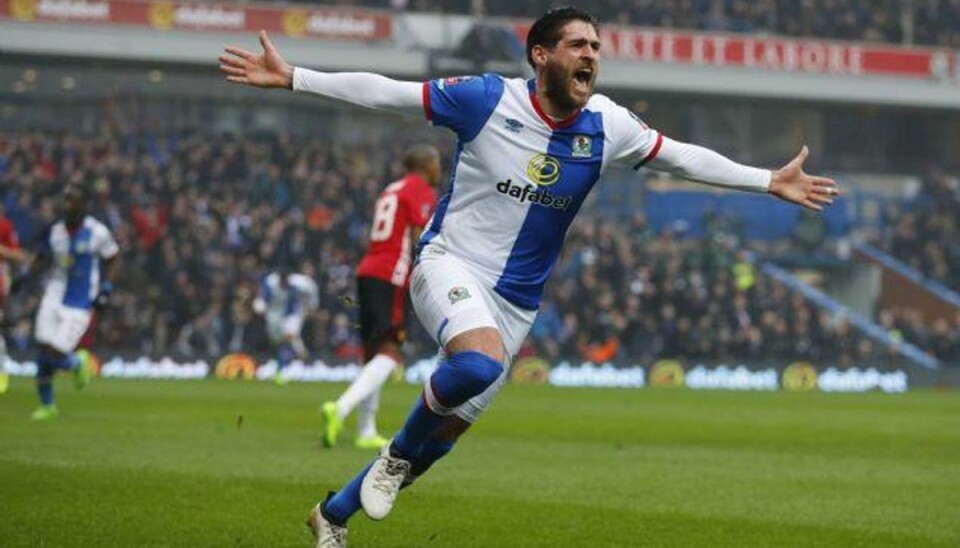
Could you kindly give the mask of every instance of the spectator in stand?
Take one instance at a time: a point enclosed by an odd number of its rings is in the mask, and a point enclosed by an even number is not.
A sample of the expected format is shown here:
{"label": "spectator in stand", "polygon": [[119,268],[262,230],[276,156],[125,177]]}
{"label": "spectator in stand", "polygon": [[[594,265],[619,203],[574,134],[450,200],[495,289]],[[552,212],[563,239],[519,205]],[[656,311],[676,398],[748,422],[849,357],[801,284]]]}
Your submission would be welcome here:
{"label": "spectator in stand", "polygon": [[[920,191],[911,204],[889,203],[884,212],[884,229],[873,243],[913,268],[926,278],[939,282],[952,291],[960,292],[960,181],[936,169],[932,169],[924,179]],[[951,324],[948,318],[939,319],[932,325],[927,325],[918,311],[911,309],[879,311],[878,321],[889,332],[924,349],[945,363],[960,364],[958,351],[960,336],[960,319]]]}
{"label": "spectator in stand", "polygon": [[937,318],[930,326],[926,323],[918,310],[911,308],[896,308],[894,309],[882,309],[878,315],[878,323],[896,340],[904,340],[926,350],[932,356],[949,366],[960,366],[960,311],[958,311],[952,321],[948,318]]}

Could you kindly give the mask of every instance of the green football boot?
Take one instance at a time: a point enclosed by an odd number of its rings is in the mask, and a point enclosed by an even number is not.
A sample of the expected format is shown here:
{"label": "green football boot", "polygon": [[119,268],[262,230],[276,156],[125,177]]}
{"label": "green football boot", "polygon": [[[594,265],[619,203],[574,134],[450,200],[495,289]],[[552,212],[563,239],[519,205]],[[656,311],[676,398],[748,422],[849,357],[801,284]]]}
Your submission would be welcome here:
{"label": "green football boot", "polygon": [[336,402],[328,401],[321,407],[322,425],[322,442],[325,447],[333,447],[336,443],[340,432],[343,426],[343,422],[338,415],[337,406]]}
{"label": "green football boot", "polygon": [[56,419],[59,415],[59,411],[54,403],[49,405],[40,405],[31,415],[31,419],[35,421],[44,421]]}
{"label": "green football boot", "polygon": [[75,354],[78,360],[78,364],[74,371],[74,385],[77,390],[82,390],[89,384],[93,375],[93,358],[87,350],[82,349],[75,352]]}
{"label": "green football boot", "polygon": [[355,440],[355,447],[362,449],[370,449],[379,450],[389,443],[389,440],[379,435],[374,435],[376,436],[360,437]]}

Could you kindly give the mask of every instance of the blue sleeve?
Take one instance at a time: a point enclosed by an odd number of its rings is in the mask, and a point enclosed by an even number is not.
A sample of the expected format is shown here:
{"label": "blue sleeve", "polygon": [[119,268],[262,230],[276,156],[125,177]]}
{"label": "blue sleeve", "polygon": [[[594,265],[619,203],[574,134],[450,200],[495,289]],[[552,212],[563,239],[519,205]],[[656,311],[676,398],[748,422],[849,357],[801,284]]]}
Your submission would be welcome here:
{"label": "blue sleeve", "polygon": [[265,301],[269,303],[272,297],[272,292],[268,283],[268,274],[262,276],[260,282],[259,292],[259,296]]}
{"label": "blue sleeve", "polygon": [[42,254],[48,254],[52,253],[51,239],[53,227],[55,223],[46,225],[41,231],[36,241],[36,252]]}
{"label": "blue sleeve", "polygon": [[479,76],[448,78],[428,81],[424,85],[424,108],[428,119],[435,125],[445,127],[454,131],[463,142],[470,141],[477,136],[495,109],[504,92],[504,83],[500,76],[490,73]]}

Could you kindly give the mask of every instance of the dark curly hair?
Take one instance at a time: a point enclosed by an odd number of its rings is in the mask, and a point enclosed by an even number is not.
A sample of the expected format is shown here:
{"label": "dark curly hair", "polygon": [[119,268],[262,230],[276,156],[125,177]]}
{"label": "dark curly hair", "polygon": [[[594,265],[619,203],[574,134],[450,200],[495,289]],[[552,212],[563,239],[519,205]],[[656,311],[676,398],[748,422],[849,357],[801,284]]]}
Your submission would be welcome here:
{"label": "dark curly hair", "polygon": [[550,9],[535,22],[530,29],[527,36],[526,47],[527,60],[531,67],[535,67],[532,57],[532,49],[537,45],[549,48],[555,47],[560,39],[560,29],[569,22],[575,20],[585,21],[598,30],[598,22],[594,16],[584,11],[574,7],[560,7]]}

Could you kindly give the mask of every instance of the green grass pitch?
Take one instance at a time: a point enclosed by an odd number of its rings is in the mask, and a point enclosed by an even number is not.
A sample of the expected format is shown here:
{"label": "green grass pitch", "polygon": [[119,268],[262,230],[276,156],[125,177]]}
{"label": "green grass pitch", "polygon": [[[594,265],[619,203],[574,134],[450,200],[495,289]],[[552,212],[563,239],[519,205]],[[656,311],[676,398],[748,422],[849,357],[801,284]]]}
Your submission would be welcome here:
{"label": "green grass pitch", "polygon": [[[350,541],[352,547],[887,547],[960,547],[960,392],[917,391],[902,395],[862,395],[702,392],[663,389],[605,390],[508,386],[485,418],[433,472],[399,498],[394,514],[379,524],[359,515],[351,522]],[[54,423],[32,424],[27,418],[36,403],[31,379],[15,379],[8,394],[0,398],[0,547],[254,547],[313,546],[304,520],[312,504],[355,472],[371,455],[353,448],[349,439],[333,450],[320,449],[317,434],[317,406],[344,388],[334,384],[285,386],[237,381],[127,381],[98,379],[83,393],[75,393],[66,377],[57,386],[62,418]],[[384,433],[397,428],[417,392],[416,387],[392,385],[385,390],[381,413]]]}

